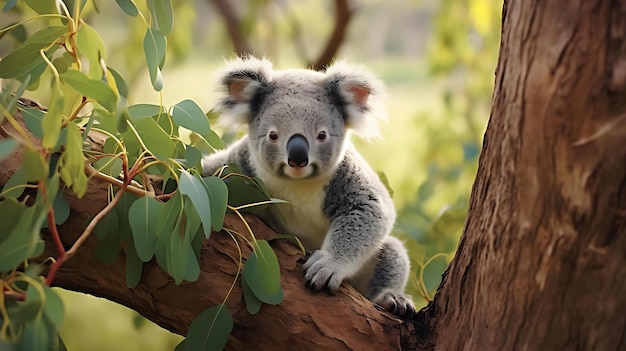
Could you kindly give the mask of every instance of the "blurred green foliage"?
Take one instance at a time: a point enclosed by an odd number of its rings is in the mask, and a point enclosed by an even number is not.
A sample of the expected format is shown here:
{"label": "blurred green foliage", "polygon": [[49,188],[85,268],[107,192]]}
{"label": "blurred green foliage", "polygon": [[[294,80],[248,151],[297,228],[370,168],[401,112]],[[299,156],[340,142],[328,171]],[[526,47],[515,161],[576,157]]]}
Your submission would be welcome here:
{"label": "blurred green foliage", "polygon": [[[381,126],[382,141],[364,142],[356,139],[357,146],[377,171],[384,171],[393,189],[398,215],[396,234],[406,242],[413,264],[409,290],[418,306],[425,305],[435,292],[443,271],[452,258],[466,217],[468,202],[489,110],[494,71],[499,43],[501,0],[424,0],[409,2],[398,0],[384,1],[364,0],[351,24],[347,39],[338,57],[363,63],[389,85],[389,122]],[[142,49],[145,27],[140,21],[131,21],[114,3],[86,1],[87,20],[103,37],[108,55],[107,62],[127,79],[130,103],[162,103],[167,106],[190,97],[208,109],[215,99],[210,83],[213,70],[222,64],[222,57],[232,57],[232,47],[222,20],[207,0],[174,1],[174,24],[167,38],[167,66],[163,70],[164,90],[155,94],[146,70]],[[332,2],[307,0],[283,2],[243,0],[238,2],[244,31],[257,54],[269,56],[281,68],[298,66],[320,52],[333,25]],[[171,350],[180,338],[136,317],[135,313],[120,307],[103,307],[101,300],[71,293],[61,293],[67,309],[61,335],[70,350],[82,349],[105,350],[112,349],[106,341],[117,340],[115,350]],[[31,10],[19,3],[12,12],[0,14],[2,27],[33,15]],[[0,57],[5,56],[25,34],[16,29],[0,40]],[[50,101],[49,93],[40,91],[25,94],[37,101]],[[46,25],[32,20],[24,27],[30,35]],[[141,10],[146,11],[146,1],[136,1]],[[13,1],[0,1],[2,5]]]}

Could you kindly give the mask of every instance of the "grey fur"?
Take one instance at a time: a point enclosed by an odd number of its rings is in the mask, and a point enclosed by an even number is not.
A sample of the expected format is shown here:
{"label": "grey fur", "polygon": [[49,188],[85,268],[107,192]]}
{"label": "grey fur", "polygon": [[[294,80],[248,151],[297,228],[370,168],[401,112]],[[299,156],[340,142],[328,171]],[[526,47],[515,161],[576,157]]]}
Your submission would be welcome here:
{"label": "grey fur", "polygon": [[[380,108],[375,99],[382,93],[382,84],[370,75],[353,67],[342,64],[333,65],[324,73],[307,70],[292,70],[274,71],[268,61],[250,58],[231,62],[223,72],[220,81],[228,95],[217,105],[222,114],[221,123],[229,125],[248,124],[248,135],[225,150],[206,157],[203,161],[203,174],[211,174],[226,163],[237,163],[244,174],[261,177],[273,196],[291,202],[279,207],[288,222],[277,230],[299,236],[305,247],[313,252],[303,266],[307,283],[314,290],[327,289],[331,292],[336,291],[343,280],[348,280],[369,299],[401,317],[411,317],[415,311],[411,300],[404,292],[410,268],[407,253],[400,241],[390,236],[396,216],[392,200],[376,174],[348,141],[349,129],[366,135],[376,131],[372,126],[373,116]],[[299,167],[287,165],[287,141],[295,134],[303,135],[308,145],[308,165]]]}

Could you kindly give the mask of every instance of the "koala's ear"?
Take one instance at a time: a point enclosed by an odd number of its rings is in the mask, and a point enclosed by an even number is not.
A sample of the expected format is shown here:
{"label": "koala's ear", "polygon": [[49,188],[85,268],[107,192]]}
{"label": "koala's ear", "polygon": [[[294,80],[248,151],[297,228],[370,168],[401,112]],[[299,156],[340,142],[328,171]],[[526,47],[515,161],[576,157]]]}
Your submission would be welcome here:
{"label": "koala's ear", "polygon": [[266,86],[270,79],[273,71],[271,62],[265,59],[257,59],[253,57],[247,57],[245,58],[238,58],[228,62],[226,66],[219,74],[218,80],[222,90],[226,93],[224,98],[218,104],[216,108],[220,113],[219,123],[226,127],[232,127],[247,124],[249,121],[251,110],[251,102],[263,86]]}
{"label": "koala's ear", "polygon": [[337,99],[343,106],[346,116],[345,126],[353,130],[362,137],[367,138],[379,135],[378,130],[378,121],[386,118],[384,107],[382,101],[384,97],[384,84],[371,74],[358,67],[352,66],[342,62],[338,62],[329,67],[326,72],[327,78],[331,88],[331,94],[335,95],[340,99]]}

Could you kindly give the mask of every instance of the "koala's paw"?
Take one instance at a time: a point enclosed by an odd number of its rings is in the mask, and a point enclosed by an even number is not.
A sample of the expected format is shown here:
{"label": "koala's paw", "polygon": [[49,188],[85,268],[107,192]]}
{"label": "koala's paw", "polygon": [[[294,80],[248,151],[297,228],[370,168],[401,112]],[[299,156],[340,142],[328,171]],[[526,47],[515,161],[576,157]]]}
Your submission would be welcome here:
{"label": "koala's paw", "polygon": [[416,310],[410,297],[406,295],[400,293],[390,292],[386,292],[375,300],[373,302],[381,306],[386,310],[392,313],[401,318],[410,319],[416,314]]}
{"label": "koala's paw", "polygon": [[329,253],[321,250],[317,250],[310,256],[303,266],[305,272],[305,277],[306,283],[312,290],[317,291],[326,288],[330,293],[337,291],[341,284],[344,278],[344,274],[342,272],[341,265],[334,261]]}

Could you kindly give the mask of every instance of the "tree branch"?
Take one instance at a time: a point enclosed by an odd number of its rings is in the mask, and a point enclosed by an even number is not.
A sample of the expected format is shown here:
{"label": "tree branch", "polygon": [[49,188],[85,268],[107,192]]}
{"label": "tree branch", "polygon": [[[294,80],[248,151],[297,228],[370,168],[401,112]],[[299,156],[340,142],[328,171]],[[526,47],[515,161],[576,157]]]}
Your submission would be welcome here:
{"label": "tree branch", "polygon": [[[414,322],[400,320],[387,312],[381,311],[346,283],[336,294],[314,293],[306,289],[301,264],[304,256],[296,246],[286,240],[272,240],[272,245],[277,254],[281,269],[281,279],[285,300],[277,306],[264,305],[258,314],[250,316],[244,305],[241,284],[237,283],[226,304],[234,318],[235,326],[226,348],[230,350],[247,350],[252,342],[256,350],[283,349],[316,350],[326,349],[339,350],[397,350],[416,343]],[[125,251],[121,248],[120,255],[112,265],[105,265],[96,261],[93,254],[100,241],[95,237],[90,235],[72,257],[67,259],[56,274],[54,284],[60,287],[90,294],[117,302],[131,308],[166,329],[184,336],[194,317],[207,308],[221,303],[230,287],[239,267],[239,256],[236,243],[226,232],[216,232],[202,244],[200,264],[201,272],[198,281],[176,285],[171,277],[153,260],[144,264],[141,281],[136,288],[127,289],[125,279]],[[107,189],[110,183],[91,177],[87,194],[79,200],[66,188],[64,195],[71,209],[70,218],[57,229],[64,247],[72,246],[84,230],[85,223],[107,205]],[[23,165],[19,151],[0,162],[0,184],[5,184],[11,175]],[[246,217],[258,239],[272,239],[276,234],[255,216]],[[244,234],[246,230],[240,218],[228,214],[225,223],[225,227]],[[46,250],[40,260],[56,255],[56,248],[50,234],[45,232],[42,236],[46,242]],[[245,259],[252,251],[243,239],[237,238]]]}
{"label": "tree branch", "polygon": [[354,7],[351,0],[335,0],[335,22],[333,30],[324,49],[316,61],[310,65],[310,68],[318,71],[323,70],[332,63],[332,61],[344,40],[348,25],[355,11]]}
{"label": "tree branch", "polygon": [[233,44],[237,56],[242,57],[253,53],[253,52],[246,38],[242,34],[240,28],[240,21],[233,6],[233,2],[226,0],[210,0],[221,14],[225,22],[227,30]]}

